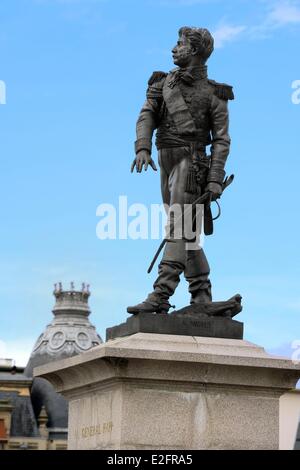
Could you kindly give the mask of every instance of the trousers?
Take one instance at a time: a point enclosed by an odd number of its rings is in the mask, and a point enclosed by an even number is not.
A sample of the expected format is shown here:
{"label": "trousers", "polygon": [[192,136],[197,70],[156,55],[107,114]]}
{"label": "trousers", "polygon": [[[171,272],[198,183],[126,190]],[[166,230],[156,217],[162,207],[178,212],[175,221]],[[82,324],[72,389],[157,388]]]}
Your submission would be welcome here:
{"label": "trousers", "polygon": [[[203,248],[193,249],[187,249],[186,240],[181,237],[166,243],[162,258],[158,268],[158,276],[153,286],[154,291],[148,295],[148,301],[167,301],[174,293],[180,281],[180,275],[183,273],[189,285],[189,291],[191,295],[191,303],[205,301],[211,301],[211,284],[209,278],[210,269]],[[190,146],[185,147],[167,148],[159,150],[158,156],[158,160],[160,168],[161,190],[163,203],[170,207],[176,204],[182,207],[189,201],[189,194],[185,191],[187,177],[191,162]],[[169,213],[168,215],[168,224],[172,225],[173,222],[169,220]]]}

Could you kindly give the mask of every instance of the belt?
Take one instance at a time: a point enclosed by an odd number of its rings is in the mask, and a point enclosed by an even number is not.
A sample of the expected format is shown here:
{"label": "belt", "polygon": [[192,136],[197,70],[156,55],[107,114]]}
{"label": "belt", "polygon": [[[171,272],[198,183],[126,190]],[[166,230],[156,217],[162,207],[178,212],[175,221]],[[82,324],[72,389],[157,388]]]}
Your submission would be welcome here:
{"label": "belt", "polygon": [[189,141],[184,144],[180,143],[181,144],[168,144],[164,146],[160,146],[159,145],[158,150],[161,150],[173,148],[185,148],[189,147],[191,150],[194,149],[202,155],[206,156],[206,146],[202,144],[204,143],[191,142]]}

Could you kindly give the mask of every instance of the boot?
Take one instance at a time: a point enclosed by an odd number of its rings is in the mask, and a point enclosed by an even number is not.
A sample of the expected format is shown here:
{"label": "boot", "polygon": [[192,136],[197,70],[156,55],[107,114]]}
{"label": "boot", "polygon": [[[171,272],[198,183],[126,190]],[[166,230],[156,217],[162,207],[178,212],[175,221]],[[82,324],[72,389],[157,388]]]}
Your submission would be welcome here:
{"label": "boot", "polygon": [[198,291],[191,294],[190,304],[200,304],[213,302],[212,301],[211,291],[210,288],[206,288],[208,289],[202,289]]}
{"label": "boot", "polygon": [[187,263],[185,271],[185,277],[189,284],[189,291],[191,295],[190,304],[197,304],[208,303],[212,301],[211,288],[211,283],[209,279],[210,268],[205,255],[203,249],[198,250],[188,251],[187,258]]}
{"label": "boot", "polygon": [[163,314],[167,314],[170,308],[175,306],[171,306],[169,302],[166,300],[154,301],[156,300],[151,300],[146,299],[145,301],[141,303],[134,306],[131,306],[127,307],[127,312],[131,314],[136,315],[140,313],[150,313]]}

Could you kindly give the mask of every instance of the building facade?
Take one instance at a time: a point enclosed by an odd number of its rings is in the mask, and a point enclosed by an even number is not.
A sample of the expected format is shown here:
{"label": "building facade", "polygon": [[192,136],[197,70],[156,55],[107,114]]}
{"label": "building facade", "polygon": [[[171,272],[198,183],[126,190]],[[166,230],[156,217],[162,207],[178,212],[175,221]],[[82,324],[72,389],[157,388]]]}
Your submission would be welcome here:
{"label": "building facade", "polygon": [[67,449],[68,417],[68,408],[66,400],[55,392],[51,384],[42,378],[33,378],[33,371],[34,367],[79,354],[102,343],[102,339],[97,333],[95,327],[89,322],[90,309],[88,303],[90,294],[89,287],[83,284],[81,290],[75,290],[72,282],[70,290],[64,290],[61,283],[55,285],[54,295],[56,300],[53,310],[54,318],[37,340],[34,346],[26,368],[16,367],[11,359],[0,360],[0,449],[9,450],[9,449],[52,450]]}

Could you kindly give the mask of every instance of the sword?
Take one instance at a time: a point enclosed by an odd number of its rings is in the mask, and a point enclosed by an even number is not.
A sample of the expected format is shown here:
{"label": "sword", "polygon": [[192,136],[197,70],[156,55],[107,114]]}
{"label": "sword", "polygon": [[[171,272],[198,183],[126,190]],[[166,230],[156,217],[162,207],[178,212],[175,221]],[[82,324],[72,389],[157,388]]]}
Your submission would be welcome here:
{"label": "sword", "polygon": [[[160,253],[165,245],[168,241],[174,241],[165,237],[159,246],[149,267],[147,271],[148,275],[151,272]],[[199,204],[203,204],[210,194],[210,192],[206,192],[201,196],[196,199],[193,203],[194,204],[190,204],[188,208],[185,212],[185,217],[190,213],[195,205]],[[181,217],[176,220],[174,224],[174,229],[178,222],[182,221]]]}
{"label": "sword", "polygon": [[[213,201],[217,204],[218,208],[218,212],[216,216],[214,217],[212,216],[211,205],[209,200],[205,205],[204,210],[204,234],[208,236],[209,235],[213,234],[213,221],[218,219],[220,217],[221,213],[221,208],[219,203],[217,199]],[[233,182],[234,176],[233,174],[228,177],[226,177],[222,184],[222,192],[220,196],[217,198],[220,198],[226,188]]]}
{"label": "sword", "polygon": [[[159,246],[147,271],[148,274],[150,274],[156,262],[156,261],[165,245],[169,241],[174,242],[166,237],[165,237]],[[192,211],[194,206],[198,204],[202,204],[211,196],[209,191],[198,197],[193,203],[189,205],[188,209],[185,212],[185,217]],[[234,174],[230,176],[225,178],[224,182],[222,184],[222,192],[231,184],[234,178]],[[211,225],[213,220],[215,220],[220,217],[221,213],[221,209],[219,204],[216,200],[218,207],[219,211],[217,217],[211,219]],[[176,220],[174,224],[174,228],[178,223],[182,221],[181,217]],[[192,221],[194,221],[194,216]],[[210,204],[209,209],[210,211]]]}

